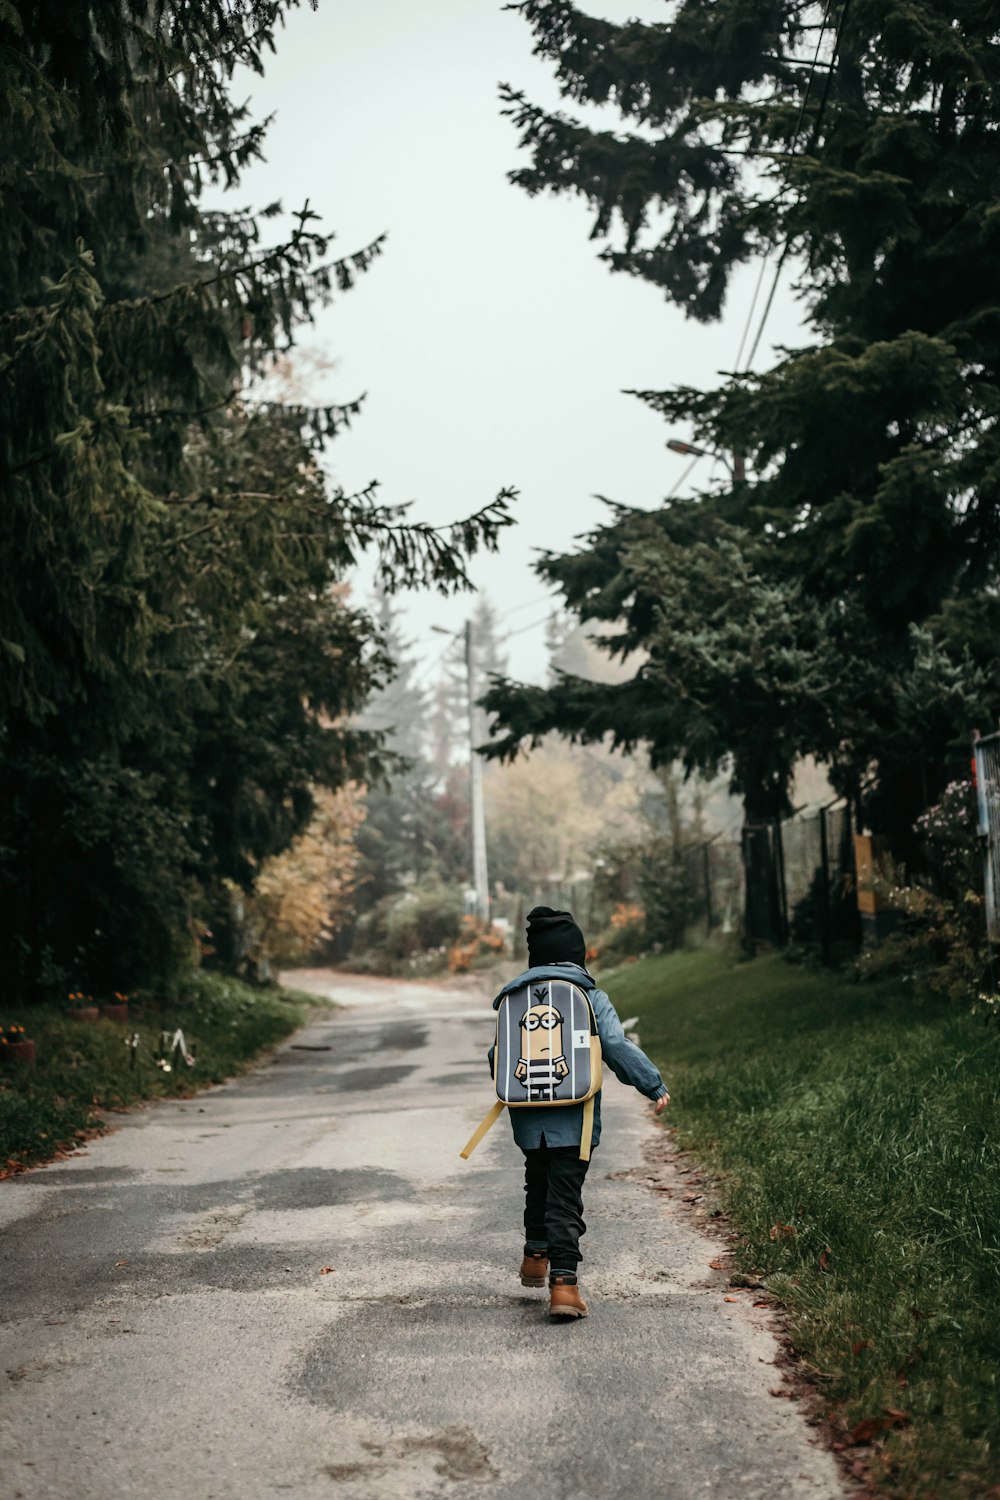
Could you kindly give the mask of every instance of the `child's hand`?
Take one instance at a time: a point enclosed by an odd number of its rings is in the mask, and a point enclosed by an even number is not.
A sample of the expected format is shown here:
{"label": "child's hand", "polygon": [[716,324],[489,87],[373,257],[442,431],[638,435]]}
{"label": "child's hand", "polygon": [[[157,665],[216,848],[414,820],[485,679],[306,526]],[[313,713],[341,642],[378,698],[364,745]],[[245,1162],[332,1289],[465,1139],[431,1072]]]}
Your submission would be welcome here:
{"label": "child's hand", "polygon": [[668,1093],[663,1095],[655,1101],[654,1114],[658,1116],[663,1113],[670,1102],[670,1095]]}

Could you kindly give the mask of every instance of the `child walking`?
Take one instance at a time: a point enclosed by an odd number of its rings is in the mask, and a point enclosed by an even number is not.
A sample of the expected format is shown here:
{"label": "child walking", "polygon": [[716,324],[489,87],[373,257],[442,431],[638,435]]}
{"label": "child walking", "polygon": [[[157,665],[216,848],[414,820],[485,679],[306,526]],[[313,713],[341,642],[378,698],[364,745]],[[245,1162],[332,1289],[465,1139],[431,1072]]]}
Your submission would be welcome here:
{"label": "child walking", "polygon": [[[581,1103],[561,1106],[536,1105],[509,1110],[514,1140],[525,1156],[524,1251],[519,1273],[522,1285],[542,1288],[548,1278],[551,1318],[558,1320],[586,1317],[588,1309],[578,1288],[579,1242],[585,1231],[582,1191],[590,1159],[580,1159],[585,1106]],[[670,1096],[657,1069],[639,1047],[627,1040],[613,1004],[585,968],[586,949],[583,934],[570,913],[541,906],[530,911],[527,918],[528,969],[505,985],[492,1004],[496,1011],[507,994],[522,987],[557,980],[569,981],[587,994],[596,1021],[603,1059],[621,1082],[631,1085],[656,1104],[657,1115],[666,1108]],[[528,1050],[528,1061],[519,1060],[520,1076],[530,1097],[542,1099],[567,1067],[562,1052],[555,1058],[552,1046]],[[561,1017],[539,1005],[536,1028],[558,1028]],[[598,1146],[601,1130],[599,1091],[594,1098],[592,1147]],[[489,1052],[491,1074],[495,1067],[495,1046]]]}

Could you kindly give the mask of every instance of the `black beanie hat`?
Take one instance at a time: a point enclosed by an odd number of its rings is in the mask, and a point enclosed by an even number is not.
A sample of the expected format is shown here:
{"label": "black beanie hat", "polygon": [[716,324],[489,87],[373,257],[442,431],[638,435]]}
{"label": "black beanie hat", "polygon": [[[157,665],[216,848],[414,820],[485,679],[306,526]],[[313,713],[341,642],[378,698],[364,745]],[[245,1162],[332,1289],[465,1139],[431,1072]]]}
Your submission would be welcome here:
{"label": "black beanie hat", "polygon": [[586,951],[583,933],[570,913],[555,910],[541,905],[532,909],[527,916],[527,941],[529,965],[533,967],[553,963],[571,962],[585,966]]}

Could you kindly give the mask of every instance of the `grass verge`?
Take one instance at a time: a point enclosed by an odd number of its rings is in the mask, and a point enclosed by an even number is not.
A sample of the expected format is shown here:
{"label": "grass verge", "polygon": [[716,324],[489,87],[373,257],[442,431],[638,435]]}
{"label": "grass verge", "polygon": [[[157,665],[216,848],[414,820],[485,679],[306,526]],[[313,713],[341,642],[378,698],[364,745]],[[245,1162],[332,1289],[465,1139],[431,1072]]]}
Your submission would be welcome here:
{"label": "grass verge", "polygon": [[949,1500],[1000,1492],[1000,1338],[1000,1034],[982,1023],[889,980],[867,984],[768,957],[749,963],[702,951],[644,960],[605,977],[619,1015],[636,1014],[643,1046],[657,1061],[672,1092],[671,1120],[681,1141],[723,1177],[723,1204],[740,1234],[741,1269],[758,1273],[790,1310],[793,1338],[827,1411],[847,1442],[867,1454],[871,1475],[884,1491],[921,1500]]}
{"label": "grass verge", "polygon": [[[122,1108],[144,1099],[185,1095],[242,1071],[263,1050],[277,1043],[302,1023],[314,998],[278,989],[258,990],[219,974],[197,973],[182,985],[177,1001],[146,1004],[127,1024],[102,1020],[91,1023],[71,1020],[61,1008],[35,1007],[22,1011],[0,1008],[0,1025],[23,1024],[37,1045],[37,1065],[32,1069],[6,1065],[0,1068],[0,1176],[60,1155],[102,1126],[97,1110]],[[163,1031],[180,1027],[195,1065],[165,1072],[153,1062]],[[140,1038],[133,1070],[125,1040],[136,1031]]]}

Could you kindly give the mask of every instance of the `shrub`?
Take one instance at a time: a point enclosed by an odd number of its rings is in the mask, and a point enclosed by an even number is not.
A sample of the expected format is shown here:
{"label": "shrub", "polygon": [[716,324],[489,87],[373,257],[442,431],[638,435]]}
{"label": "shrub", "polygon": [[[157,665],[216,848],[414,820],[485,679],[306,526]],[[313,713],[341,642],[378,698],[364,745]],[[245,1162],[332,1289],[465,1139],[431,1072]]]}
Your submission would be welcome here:
{"label": "shrub", "polygon": [[670,951],[682,946],[688,929],[703,911],[703,903],[699,889],[694,884],[683,852],[671,842],[656,839],[643,850],[639,871],[639,895],[646,912],[646,935],[649,943]]}
{"label": "shrub", "polygon": [[348,966],[358,971],[393,974],[429,973],[444,967],[448,947],[459,939],[462,930],[463,904],[458,892],[439,881],[429,881],[402,894],[386,896],[357,920]]}
{"label": "shrub", "polygon": [[588,958],[599,959],[606,963],[636,957],[648,947],[645,909],[635,903],[622,901],[616,904],[611,914],[609,926],[592,949],[588,950]]}
{"label": "shrub", "polygon": [[502,932],[473,915],[468,914],[463,917],[460,939],[448,952],[448,967],[451,972],[464,973],[503,954],[506,948],[506,940]]}
{"label": "shrub", "polygon": [[997,998],[986,993],[990,956],[985,930],[981,856],[977,844],[974,791],[970,782],[960,781],[949,784],[938,804],[930,808],[915,824],[927,861],[928,876],[920,880],[908,879],[904,868],[884,862],[876,878],[876,891],[886,898],[900,920],[898,929],[876,948],[863,953],[857,964],[860,977],[893,973],[919,983],[954,1002],[997,1008]]}
{"label": "shrub", "polygon": [[454,942],[460,936],[463,914],[462,902],[456,892],[441,884],[436,883],[425,887],[417,887],[396,899],[389,910],[385,925],[385,950],[390,959],[405,959],[427,951],[441,949]]}
{"label": "shrub", "polygon": [[682,848],[673,837],[649,836],[639,841],[604,847],[598,860],[595,887],[595,906],[605,913],[611,904],[610,925],[597,944],[602,957],[634,955],[653,948],[667,951],[681,947],[692,924],[705,912],[700,884],[691,876],[690,849]]}

